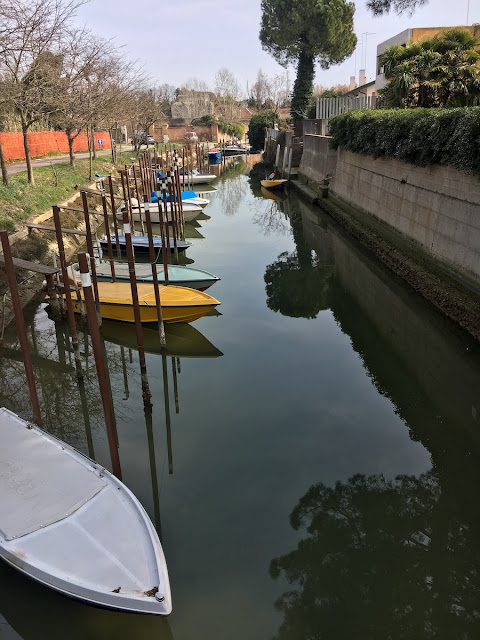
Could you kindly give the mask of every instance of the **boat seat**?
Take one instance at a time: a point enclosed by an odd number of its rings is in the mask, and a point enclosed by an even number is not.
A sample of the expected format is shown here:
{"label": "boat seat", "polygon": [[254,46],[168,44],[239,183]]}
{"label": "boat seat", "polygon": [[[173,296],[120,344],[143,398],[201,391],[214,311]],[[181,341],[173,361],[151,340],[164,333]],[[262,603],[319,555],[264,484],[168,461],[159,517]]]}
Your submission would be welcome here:
{"label": "boat seat", "polygon": [[78,509],[106,486],[105,482],[91,471],[69,456],[64,455],[61,449],[34,430],[26,428],[23,421],[6,409],[0,408],[0,490],[2,497],[0,504],[0,535],[7,541],[26,535],[63,519]]}

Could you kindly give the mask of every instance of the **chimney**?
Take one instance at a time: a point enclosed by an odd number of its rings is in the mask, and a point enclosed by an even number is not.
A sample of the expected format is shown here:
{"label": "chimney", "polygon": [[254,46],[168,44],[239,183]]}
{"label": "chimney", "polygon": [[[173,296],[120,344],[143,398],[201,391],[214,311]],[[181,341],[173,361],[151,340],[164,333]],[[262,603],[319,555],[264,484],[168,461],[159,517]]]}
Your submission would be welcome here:
{"label": "chimney", "polygon": [[366,76],[365,69],[360,69],[359,72],[359,86],[362,86],[366,84],[367,82]]}
{"label": "chimney", "polygon": [[350,78],[349,89],[350,91],[356,88],[357,86],[356,79],[355,81],[355,76],[351,76]]}

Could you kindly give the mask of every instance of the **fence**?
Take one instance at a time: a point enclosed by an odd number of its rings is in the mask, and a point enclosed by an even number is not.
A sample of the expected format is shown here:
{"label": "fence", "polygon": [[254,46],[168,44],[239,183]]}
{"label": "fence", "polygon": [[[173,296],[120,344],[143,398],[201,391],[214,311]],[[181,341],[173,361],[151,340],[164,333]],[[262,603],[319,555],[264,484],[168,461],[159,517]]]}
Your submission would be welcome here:
{"label": "fence", "polygon": [[354,110],[369,109],[375,109],[375,96],[364,96],[352,97],[318,98],[316,102],[316,118],[328,120],[331,117]]}

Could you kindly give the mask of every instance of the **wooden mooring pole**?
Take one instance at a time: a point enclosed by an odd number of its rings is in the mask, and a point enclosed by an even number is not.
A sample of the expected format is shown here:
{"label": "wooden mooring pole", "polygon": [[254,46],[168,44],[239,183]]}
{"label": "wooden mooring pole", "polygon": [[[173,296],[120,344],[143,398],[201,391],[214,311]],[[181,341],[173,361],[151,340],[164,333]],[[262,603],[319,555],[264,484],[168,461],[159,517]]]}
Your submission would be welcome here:
{"label": "wooden mooring pole", "polygon": [[7,231],[0,231],[0,235],[3,251],[5,268],[11,295],[17,329],[22,353],[34,418],[37,425],[41,426],[42,422],[40,408],[31,359],[22,308],[15,273],[15,268],[13,262],[9,240]]}
{"label": "wooden mooring pole", "polygon": [[134,315],[137,343],[140,366],[143,395],[144,401],[148,401],[151,396],[147,375],[145,353],[144,348],[143,335],[136,278],[135,269],[135,263],[129,218],[127,209],[125,209],[123,215],[124,231],[131,289],[133,311]]}
{"label": "wooden mooring pole", "polygon": [[82,252],[78,254],[79,265],[85,302],[87,309],[87,318],[94,355],[104,415],[110,454],[112,463],[112,470],[116,477],[121,479],[121,469],[116,436],[115,431],[115,425],[107,377],[100,334],[99,326],[97,318],[95,302],[93,297],[92,284],[86,253]]}

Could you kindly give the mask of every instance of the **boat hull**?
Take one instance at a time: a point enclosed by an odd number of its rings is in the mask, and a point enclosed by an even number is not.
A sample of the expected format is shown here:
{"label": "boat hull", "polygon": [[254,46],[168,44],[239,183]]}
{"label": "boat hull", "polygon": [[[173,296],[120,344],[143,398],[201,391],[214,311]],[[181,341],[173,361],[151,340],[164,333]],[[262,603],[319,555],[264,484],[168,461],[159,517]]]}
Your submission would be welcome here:
{"label": "boat hull", "polygon": [[288,181],[288,179],[274,179],[270,180],[266,179],[265,180],[261,180],[261,185],[266,188],[269,189],[274,189],[283,187]]}
{"label": "boat hull", "polygon": [[[135,252],[148,253],[149,249],[148,237],[144,236],[132,236],[132,242]],[[192,243],[185,241],[177,240],[177,249],[179,253],[185,251],[188,247],[192,246]],[[163,248],[161,238],[153,238],[154,248],[155,252],[161,254]],[[121,251],[126,252],[126,247],[125,236],[119,236],[119,243]],[[104,237],[99,240],[101,246],[104,251],[108,249],[108,240]],[[111,235],[111,241],[114,248],[116,247],[116,242],[115,235]],[[173,252],[175,248],[173,239],[170,238],[170,248]]]}
{"label": "boat hull", "polygon": [[[168,265],[168,272],[169,284],[175,286],[180,286],[195,289],[200,291],[204,291],[220,279],[216,276],[208,272],[179,265]],[[153,282],[153,278],[150,265],[135,264],[135,274],[138,282],[145,282],[149,283]],[[110,265],[109,263],[96,264],[97,281],[110,282],[112,281]],[[129,282],[130,280],[128,264],[124,263],[115,263],[115,277],[117,282]],[[157,277],[159,284],[166,285],[163,265],[157,265]]]}
{"label": "boat hull", "polygon": [[2,459],[0,465],[0,557],[13,567],[36,581],[68,596],[97,606],[128,612],[168,615],[171,611],[171,596],[166,563],[158,536],[143,507],[125,485],[108,471],[71,447],[23,420],[3,407],[0,411],[0,428],[2,443]]}
{"label": "boat hull", "polygon": [[[185,287],[171,286],[160,286],[160,293],[162,317],[165,323],[187,323],[198,319],[215,309],[219,301],[205,293]],[[98,286],[101,318],[133,323],[135,319],[130,284],[115,282],[99,282]],[[157,322],[158,318],[153,284],[139,283],[137,287],[141,323]],[[81,313],[81,306],[79,300],[73,297],[72,302],[74,313]],[[83,300],[83,289],[80,294]]]}

